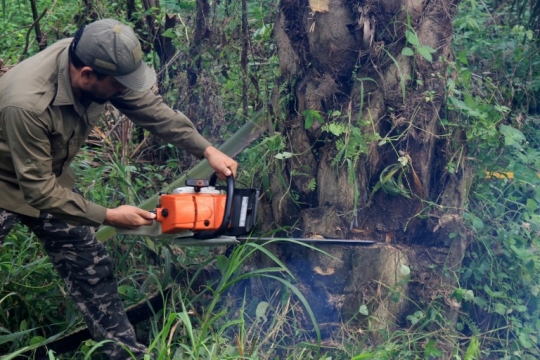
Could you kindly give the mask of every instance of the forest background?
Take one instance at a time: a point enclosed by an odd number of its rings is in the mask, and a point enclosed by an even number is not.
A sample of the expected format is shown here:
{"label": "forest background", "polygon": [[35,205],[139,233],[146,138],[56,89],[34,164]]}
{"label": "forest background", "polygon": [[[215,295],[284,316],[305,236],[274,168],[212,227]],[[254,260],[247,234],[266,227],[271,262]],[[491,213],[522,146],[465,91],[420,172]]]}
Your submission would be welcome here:
{"label": "forest background", "polygon": [[[135,325],[142,342],[146,342],[157,359],[170,359],[537,359],[540,355],[540,257],[538,253],[540,225],[538,94],[540,87],[538,44],[540,2],[520,0],[462,0],[453,18],[453,37],[444,93],[424,92],[426,103],[443,96],[445,115],[439,119],[441,126],[463,132],[467,150],[452,157],[443,167],[448,174],[455,174],[466,160],[469,168],[467,197],[460,209],[461,228],[445,235],[449,242],[460,237],[467,246],[448,293],[412,298],[403,318],[381,324],[370,302],[359,303],[355,311],[330,322],[320,322],[319,313],[312,310],[312,298],[305,295],[303,285],[268,245],[249,244],[227,248],[176,247],[156,239],[117,236],[106,243],[115,262],[120,294],[128,307],[156,295],[163,296],[165,305],[151,319]],[[220,145],[247,123],[264,124],[258,138],[236,157],[241,164],[238,181],[241,186],[260,187],[268,198],[275,189],[275,176],[296,156],[278,129],[285,127],[294,98],[289,91],[295,80],[283,82],[274,26],[279,12],[297,2],[261,0],[251,1],[46,1],[1,0],[0,58],[7,69],[61,38],[71,36],[79,26],[99,18],[111,17],[133,24],[142,40],[147,62],[157,70],[159,92],[170,105],[186,113],[206,137]],[[20,226],[13,231],[0,250],[0,355],[5,360],[20,356],[35,357],[32,352],[81,326],[81,319],[36,238]],[[197,164],[198,160],[133,126],[127,119],[110,107],[74,164],[82,192],[88,199],[109,207],[126,203],[139,204],[162,189]],[[340,110],[326,112],[307,110],[299,114],[305,131],[319,123],[338,146],[354,138],[354,131],[339,126]],[[384,168],[379,181],[371,182],[371,194],[411,197],[412,186],[404,180],[405,165]],[[413,25],[405,34],[407,46],[400,52],[404,56],[417,56],[432,63],[434,49],[418,41]],[[399,303],[404,296],[404,283],[414,283],[414,264],[400,264],[400,280],[388,292],[389,301]],[[73,353],[61,354],[50,351],[45,355],[50,359],[91,358],[101,344],[86,339]],[[304,206],[301,191],[289,186],[278,195],[297,208]],[[362,149],[360,145],[342,148],[343,164],[349,164]],[[294,233],[295,224],[263,224],[264,229]],[[261,253],[273,263],[267,267],[255,267],[252,258]],[[374,146],[384,146],[389,137],[358,137]],[[316,178],[306,180],[306,191],[321,187]],[[448,317],[448,306],[458,309],[455,317]],[[404,103],[408,90],[401,81]]]}

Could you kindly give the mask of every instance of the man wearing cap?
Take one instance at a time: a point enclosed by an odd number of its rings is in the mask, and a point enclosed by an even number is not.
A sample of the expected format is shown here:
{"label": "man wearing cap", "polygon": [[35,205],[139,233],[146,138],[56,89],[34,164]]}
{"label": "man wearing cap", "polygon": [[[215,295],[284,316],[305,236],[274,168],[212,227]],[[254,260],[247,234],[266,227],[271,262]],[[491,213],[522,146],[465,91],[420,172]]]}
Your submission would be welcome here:
{"label": "man wearing cap", "polygon": [[74,190],[74,175],[69,166],[103,112],[105,102],[109,102],[138,125],[199,157],[205,157],[220,178],[236,174],[237,163],[214,147],[198,133],[192,123],[180,112],[171,109],[150,90],[156,80],[154,72],[143,62],[140,43],[132,29],[115,20],[105,19],[93,23],[79,30],[73,39],[64,39],[17,65],[0,78],[0,245],[15,223],[21,222],[37,235],[82,313],[95,340],[111,339],[103,348],[103,352],[110,360],[131,358],[125,348],[137,358],[142,358],[148,349],[137,342],[133,328],[127,319],[122,303],[118,296],[112,263],[102,244],[95,237],[95,227],[103,224],[123,228],[134,228],[152,223],[155,215],[142,209],[126,205],[110,209],[88,201]]}

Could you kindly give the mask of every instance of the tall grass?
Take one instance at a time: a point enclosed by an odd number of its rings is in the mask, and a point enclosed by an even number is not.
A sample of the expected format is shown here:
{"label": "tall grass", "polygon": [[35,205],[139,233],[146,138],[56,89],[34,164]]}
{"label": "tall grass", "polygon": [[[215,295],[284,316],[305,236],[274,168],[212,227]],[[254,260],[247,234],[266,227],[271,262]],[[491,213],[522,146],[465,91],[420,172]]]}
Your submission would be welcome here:
{"label": "tall grass", "polygon": [[[146,332],[149,349],[156,359],[249,359],[298,358],[298,353],[316,356],[320,353],[320,333],[317,322],[307,300],[298,289],[289,270],[265,247],[269,244],[246,243],[234,248],[229,256],[217,255],[191,269],[190,276],[184,279],[184,284],[163,282],[164,272],[152,267],[138,271],[139,280],[129,285],[148,295],[150,290],[163,294],[164,287],[172,287],[163,309],[158,311],[151,320],[136,326]],[[29,329],[26,333],[15,333],[0,339],[12,342],[18,334],[20,342],[14,342],[4,359],[11,359],[22,351],[45,344],[55,338],[28,338],[28,334],[35,329]],[[49,353],[49,359],[69,359],[88,358],[97,352],[102,344],[87,340],[75,354],[59,355]],[[265,298],[250,298],[250,281],[264,280],[267,288],[272,288]],[[258,251],[273,261],[273,266],[252,270],[248,263]],[[200,283],[200,277],[209,271],[214,275]],[[121,284],[134,276],[133,272],[120,280]],[[306,331],[302,319],[310,321],[311,325]],[[205,284],[200,288],[194,290],[195,284]],[[173,259],[165,257],[169,262]]]}

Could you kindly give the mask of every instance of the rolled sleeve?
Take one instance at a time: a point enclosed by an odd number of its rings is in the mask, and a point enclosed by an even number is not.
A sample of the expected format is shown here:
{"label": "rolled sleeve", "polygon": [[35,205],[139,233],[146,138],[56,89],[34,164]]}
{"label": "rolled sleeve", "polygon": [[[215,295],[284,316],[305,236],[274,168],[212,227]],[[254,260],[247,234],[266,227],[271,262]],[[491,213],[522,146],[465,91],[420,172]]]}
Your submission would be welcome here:
{"label": "rolled sleeve", "polygon": [[117,109],[130,118],[134,123],[147,129],[152,133],[162,138],[166,141],[176,146],[186,150],[198,158],[202,159],[205,149],[212,145],[197,130],[193,124],[183,113],[172,109],[163,102],[162,97],[156,95],[150,91],[144,93],[140,93],[132,91],[128,91],[110,102],[117,108]]}
{"label": "rolled sleeve", "polygon": [[75,224],[97,226],[103,223],[106,212],[106,208],[88,201],[80,195],[75,193],[70,189],[60,186],[57,181],[57,176],[53,173],[52,166],[51,146],[49,136],[52,129],[49,115],[45,113],[37,115],[29,111],[15,107],[8,107],[3,109],[0,119],[0,126],[5,136],[11,155],[15,172],[19,186],[27,203],[40,211],[49,213],[69,223]]}

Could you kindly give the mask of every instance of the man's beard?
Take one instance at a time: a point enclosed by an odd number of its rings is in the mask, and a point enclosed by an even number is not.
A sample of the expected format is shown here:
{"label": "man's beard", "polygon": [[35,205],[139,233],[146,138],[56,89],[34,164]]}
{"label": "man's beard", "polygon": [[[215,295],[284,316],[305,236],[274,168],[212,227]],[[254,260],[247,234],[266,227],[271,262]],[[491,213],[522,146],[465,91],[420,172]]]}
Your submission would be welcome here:
{"label": "man's beard", "polygon": [[88,103],[92,102],[103,105],[104,104],[110,101],[110,99],[108,98],[101,98],[95,97],[92,93],[85,91],[80,91],[82,92],[82,96],[81,97],[83,100],[83,102]]}

